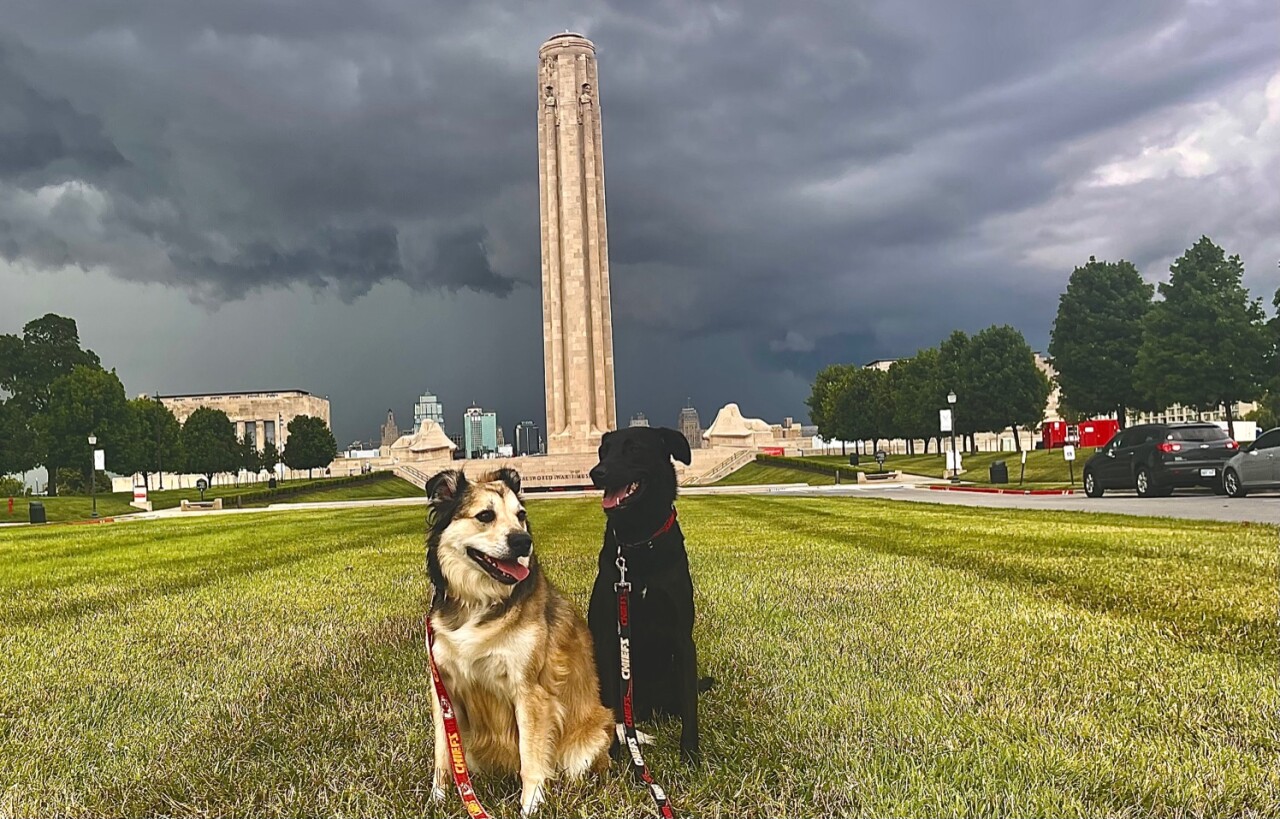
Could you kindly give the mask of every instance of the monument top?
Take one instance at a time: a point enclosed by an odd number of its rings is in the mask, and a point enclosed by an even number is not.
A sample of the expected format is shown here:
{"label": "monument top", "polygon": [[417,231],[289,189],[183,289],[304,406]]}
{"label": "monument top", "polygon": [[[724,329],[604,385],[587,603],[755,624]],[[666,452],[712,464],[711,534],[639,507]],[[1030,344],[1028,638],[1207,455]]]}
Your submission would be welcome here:
{"label": "monument top", "polygon": [[540,48],[539,55],[543,56],[547,53],[554,50],[562,50],[584,49],[594,54],[595,48],[591,40],[579,33],[567,31],[561,34],[555,35],[547,39]]}

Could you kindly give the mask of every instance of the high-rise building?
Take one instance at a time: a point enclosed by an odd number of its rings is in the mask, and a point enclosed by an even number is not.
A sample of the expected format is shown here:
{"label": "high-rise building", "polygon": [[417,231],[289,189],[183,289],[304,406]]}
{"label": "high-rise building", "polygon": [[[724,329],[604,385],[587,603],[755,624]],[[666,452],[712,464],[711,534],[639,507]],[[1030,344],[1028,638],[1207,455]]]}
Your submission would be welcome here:
{"label": "high-rise building", "polygon": [[647,418],[643,412],[637,412],[630,418],[629,427],[649,427],[650,425]]}
{"label": "high-rise building", "polygon": [[445,426],[443,405],[435,394],[427,391],[420,395],[414,406],[414,431],[418,430],[424,420],[431,420],[443,427]]}
{"label": "high-rise building", "polygon": [[541,431],[533,420],[523,420],[515,427],[513,436],[514,440],[514,451],[516,455],[538,455],[543,453],[543,444]]}
{"label": "high-rise building", "polygon": [[498,429],[496,413],[484,411],[480,406],[473,405],[466,410],[464,417],[464,449],[468,458],[479,458],[496,453],[498,448]]}
{"label": "high-rise building", "polygon": [[549,38],[539,49],[538,138],[545,391],[547,412],[547,448],[551,454],[591,452],[597,447],[603,433],[616,427],[615,386],[599,91],[594,44],[580,35],[567,32]]}
{"label": "high-rise building", "polygon": [[678,420],[678,429],[688,441],[691,449],[700,449],[703,444],[702,435],[703,431],[700,425],[700,420],[697,410],[688,402],[685,407],[681,409]]}

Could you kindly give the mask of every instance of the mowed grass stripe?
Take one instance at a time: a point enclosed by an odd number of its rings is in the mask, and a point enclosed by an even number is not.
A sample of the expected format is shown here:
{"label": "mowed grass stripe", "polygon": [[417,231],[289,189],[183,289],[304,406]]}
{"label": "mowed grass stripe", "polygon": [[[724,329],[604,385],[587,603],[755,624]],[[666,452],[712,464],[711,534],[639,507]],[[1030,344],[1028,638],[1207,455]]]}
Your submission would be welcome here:
{"label": "mowed grass stripe", "polygon": [[[703,700],[705,766],[691,771],[677,762],[675,728],[663,726],[650,760],[687,815],[1268,815],[1280,802],[1275,774],[1277,698],[1269,620],[1254,611],[1275,611],[1275,531],[1265,528],[896,505],[881,501],[690,497],[680,503],[698,590],[701,665],[720,682]],[[91,815],[461,815],[452,801],[442,812],[427,803],[431,742],[420,616],[427,599],[422,566],[423,511],[381,509],[158,522],[70,531],[0,534],[0,591],[8,599],[25,587],[17,622],[0,625],[0,771],[8,772],[0,808],[9,813]],[[530,504],[539,551],[554,580],[584,607],[595,570],[602,516],[592,501],[534,502]],[[548,815],[618,815],[644,812],[647,798],[617,767],[605,782],[555,786]],[[487,805],[505,817],[517,814],[515,781],[485,776],[478,781]],[[1216,581],[1233,593],[1208,599],[1198,591],[1206,561],[1233,567]],[[1135,572],[1151,579],[1149,596],[1109,608],[1091,603],[1139,585]],[[960,565],[974,557],[1017,567],[1014,582]],[[1041,573],[1024,583],[1024,566]]]}
{"label": "mowed grass stripe", "polygon": [[1043,523],[1040,513],[985,513],[939,508],[925,519],[900,515],[901,504],[870,506],[854,499],[798,500],[780,509],[741,498],[723,498],[739,518],[758,517],[813,540],[910,557],[1017,586],[1085,608],[1145,618],[1208,651],[1239,651],[1280,658],[1280,639],[1270,625],[1277,609],[1275,551],[1258,547],[1276,538],[1273,527],[1204,523],[1194,526],[1195,539],[1186,521],[1143,519],[1124,522],[1125,538],[1116,542],[1114,518],[1074,514],[1071,526]]}

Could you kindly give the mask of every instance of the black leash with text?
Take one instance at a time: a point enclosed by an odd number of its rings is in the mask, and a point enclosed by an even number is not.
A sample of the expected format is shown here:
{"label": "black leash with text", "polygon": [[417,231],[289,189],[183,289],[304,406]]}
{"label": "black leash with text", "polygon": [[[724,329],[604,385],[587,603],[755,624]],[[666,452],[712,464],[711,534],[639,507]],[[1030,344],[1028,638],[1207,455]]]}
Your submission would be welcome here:
{"label": "black leash with text", "polygon": [[[622,543],[618,540],[618,553],[616,564],[619,571],[619,582],[614,585],[618,601],[618,632],[620,644],[620,671],[623,690],[623,716],[624,734],[634,772],[647,787],[656,805],[659,815],[667,819],[674,819],[675,815],[664,790],[656,782],[650,773],[643,759],[634,723],[633,704],[633,686],[630,662],[630,647],[631,631],[629,609],[629,593],[632,585],[626,579],[627,569]],[[674,508],[671,517],[663,530],[669,529],[675,517]]]}

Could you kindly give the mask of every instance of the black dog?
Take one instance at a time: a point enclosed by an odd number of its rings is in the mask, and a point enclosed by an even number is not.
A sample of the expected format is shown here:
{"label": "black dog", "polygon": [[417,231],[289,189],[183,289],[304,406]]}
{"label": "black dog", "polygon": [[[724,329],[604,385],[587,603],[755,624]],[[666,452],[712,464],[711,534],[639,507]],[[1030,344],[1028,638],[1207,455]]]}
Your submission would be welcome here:
{"label": "black dog", "polygon": [[[637,427],[605,433],[599,448],[600,463],[589,472],[595,486],[605,491],[603,503],[607,524],[588,613],[603,704],[614,711],[616,722],[622,723],[622,702],[616,583],[620,573],[616,564],[619,542],[626,562],[632,629],[630,649],[634,714],[637,720],[664,714],[679,716],[682,723],[680,746],[685,760],[699,759],[697,655],[692,633],[695,616],[693,588],[682,532],[675,518],[676,476],[672,458],[689,465],[691,458],[690,445],[683,435],[674,429]],[[709,679],[702,682],[703,690],[711,684]]]}

